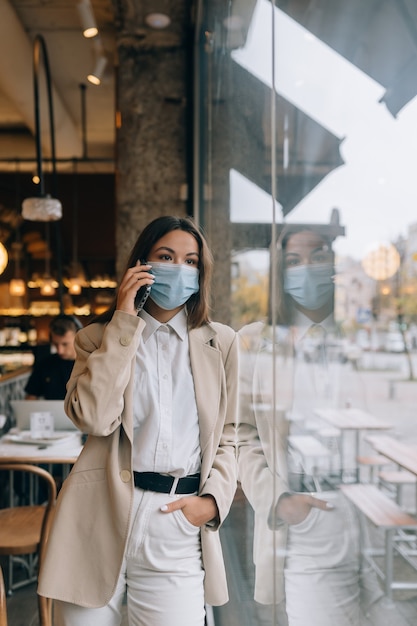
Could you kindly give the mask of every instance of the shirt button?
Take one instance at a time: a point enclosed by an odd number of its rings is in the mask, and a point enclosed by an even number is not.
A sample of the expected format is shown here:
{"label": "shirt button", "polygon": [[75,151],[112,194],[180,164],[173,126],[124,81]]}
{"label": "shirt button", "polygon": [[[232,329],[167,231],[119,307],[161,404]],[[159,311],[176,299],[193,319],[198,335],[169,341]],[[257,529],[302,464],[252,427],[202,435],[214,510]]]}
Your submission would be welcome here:
{"label": "shirt button", "polygon": [[131,472],[128,470],[122,470],[120,473],[120,477],[122,481],[122,482],[126,483],[130,481],[131,479]]}
{"label": "shirt button", "polygon": [[131,338],[127,336],[121,336],[119,341],[122,346],[128,346],[130,344],[131,340]]}

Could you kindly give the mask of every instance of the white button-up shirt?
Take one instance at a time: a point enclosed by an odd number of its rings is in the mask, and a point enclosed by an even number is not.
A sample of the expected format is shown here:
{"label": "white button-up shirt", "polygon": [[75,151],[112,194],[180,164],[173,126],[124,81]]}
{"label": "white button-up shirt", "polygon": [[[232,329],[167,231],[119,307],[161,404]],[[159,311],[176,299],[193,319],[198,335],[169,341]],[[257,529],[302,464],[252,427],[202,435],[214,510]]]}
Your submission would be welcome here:
{"label": "white button-up shirt", "polygon": [[134,402],[134,425],[133,470],[140,472],[149,471],[170,474],[178,478],[201,471],[198,415],[189,352],[189,346],[186,314],[183,308],[179,313],[166,324],[162,324],[149,315],[146,311],[141,311],[140,315],[146,323],[136,355]]}

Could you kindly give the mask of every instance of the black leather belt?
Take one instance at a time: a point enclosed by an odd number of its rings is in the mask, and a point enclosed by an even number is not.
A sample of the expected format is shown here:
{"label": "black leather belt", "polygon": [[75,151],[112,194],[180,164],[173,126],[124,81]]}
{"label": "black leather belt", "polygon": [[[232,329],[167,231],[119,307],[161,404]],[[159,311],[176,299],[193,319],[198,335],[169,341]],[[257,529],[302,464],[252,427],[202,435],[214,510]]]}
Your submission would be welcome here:
{"label": "black leather belt", "polygon": [[[145,490],[149,490],[162,493],[170,493],[174,483],[175,477],[152,472],[134,472],[134,482],[135,486]],[[200,474],[193,474],[179,479],[174,492],[176,494],[190,494],[198,491],[200,480]]]}

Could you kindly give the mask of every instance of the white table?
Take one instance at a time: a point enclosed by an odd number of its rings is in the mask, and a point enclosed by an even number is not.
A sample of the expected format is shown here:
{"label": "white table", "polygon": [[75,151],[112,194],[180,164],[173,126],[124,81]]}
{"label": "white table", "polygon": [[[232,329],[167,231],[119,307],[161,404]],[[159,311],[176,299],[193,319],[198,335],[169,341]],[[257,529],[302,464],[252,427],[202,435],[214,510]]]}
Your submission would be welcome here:
{"label": "white table", "polygon": [[345,409],[317,409],[314,411],[317,416],[341,430],[341,456],[342,478],[343,478],[344,461],[346,454],[346,445],[344,435],[345,431],[350,431],[354,432],[354,468],[357,482],[359,478],[359,468],[357,459],[360,453],[360,441],[361,431],[374,431],[389,430],[393,426],[386,422],[361,409],[351,408]]}
{"label": "white table", "polygon": [[73,464],[77,459],[82,449],[81,438],[81,433],[77,431],[62,431],[64,438],[58,442],[46,445],[42,442],[36,443],[23,443],[25,437],[19,437],[19,433],[9,433],[0,438],[0,463],[9,462],[17,462],[39,464]]}
{"label": "white table", "polygon": [[[68,431],[64,440],[47,446],[39,444],[18,443],[11,440],[12,438],[19,436],[9,433],[0,438],[0,469],[2,463],[27,463],[39,465],[42,464],[48,465],[48,469],[52,474],[52,465],[62,465],[63,480],[68,474],[71,467],[76,461],[82,449],[81,437],[81,433],[77,431]],[[12,504],[13,492],[13,479],[11,474],[10,479],[10,496]],[[30,488],[29,501],[33,501],[33,486],[31,483]]]}

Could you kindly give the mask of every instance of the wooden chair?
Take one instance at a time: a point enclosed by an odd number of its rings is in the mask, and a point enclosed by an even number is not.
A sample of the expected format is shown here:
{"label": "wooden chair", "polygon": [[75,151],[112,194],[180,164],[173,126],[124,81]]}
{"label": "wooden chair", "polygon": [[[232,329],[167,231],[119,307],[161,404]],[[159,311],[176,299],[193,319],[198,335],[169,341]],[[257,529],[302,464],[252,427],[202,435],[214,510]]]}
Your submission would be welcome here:
{"label": "wooden chair", "polygon": [[[51,474],[38,466],[20,463],[0,463],[0,471],[17,472],[39,478],[47,484],[48,494],[46,503],[41,505],[33,504],[21,506],[13,506],[0,510],[0,554],[8,556],[10,564],[9,568],[8,591],[11,592],[27,583],[36,581],[38,566],[42,559],[44,549],[51,525],[57,493],[55,481]],[[49,626],[51,622],[51,604],[48,599],[39,597],[38,603],[41,626]],[[17,583],[13,584],[13,564],[17,558],[28,570],[28,578]],[[25,557],[29,557],[29,562],[25,561]]]}
{"label": "wooden chair", "polygon": [[2,569],[0,566],[0,626],[8,626],[7,613],[6,597],[4,581]]}

